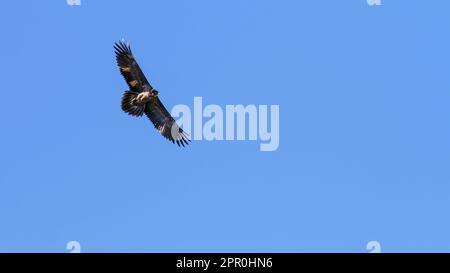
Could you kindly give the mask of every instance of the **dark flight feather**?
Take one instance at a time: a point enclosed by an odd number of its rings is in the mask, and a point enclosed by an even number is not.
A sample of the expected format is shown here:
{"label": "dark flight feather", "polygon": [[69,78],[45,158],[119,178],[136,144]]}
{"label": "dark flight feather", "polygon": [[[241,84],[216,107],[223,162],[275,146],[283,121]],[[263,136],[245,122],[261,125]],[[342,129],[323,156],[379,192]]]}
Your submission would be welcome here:
{"label": "dark flight feather", "polygon": [[116,60],[119,67],[121,73],[125,79],[131,91],[139,92],[148,91],[153,89],[147,80],[145,76],[133,56],[130,46],[126,44],[122,40],[114,45],[116,56]]}
{"label": "dark flight feather", "polygon": [[145,109],[145,114],[150,120],[153,124],[156,129],[167,139],[173,142],[178,144],[178,146],[182,145],[183,147],[189,144],[190,140],[187,134],[177,124],[174,119],[169,113],[158,97],[157,96],[156,101],[147,103]]}
{"label": "dark flight feather", "polygon": [[137,97],[139,93],[138,92],[130,91],[125,91],[122,97],[121,106],[122,110],[130,115],[139,117],[143,115],[144,113],[145,108],[145,104],[137,104],[132,101]]}

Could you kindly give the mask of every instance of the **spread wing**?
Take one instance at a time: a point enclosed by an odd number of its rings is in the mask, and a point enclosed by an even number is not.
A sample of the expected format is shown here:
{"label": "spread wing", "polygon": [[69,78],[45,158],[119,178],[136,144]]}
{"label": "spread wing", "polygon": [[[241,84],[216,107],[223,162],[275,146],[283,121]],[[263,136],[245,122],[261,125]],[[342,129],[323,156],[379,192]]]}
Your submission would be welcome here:
{"label": "spread wing", "polygon": [[177,124],[174,119],[169,113],[159,99],[159,97],[156,97],[156,101],[153,103],[150,102],[146,104],[145,111],[146,116],[148,117],[158,131],[166,138],[174,143],[177,142],[178,146],[182,145],[183,146],[188,145],[190,141],[188,136]]}
{"label": "spread wing", "polygon": [[126,44],[122,41],[115,43],[114,48],[115,50],[117,63],[120,69],[120,71],[129,86],[131,91],[138,92],[148,91],[153,89],[147,80],[145,76],[133,56],[130,46]]}

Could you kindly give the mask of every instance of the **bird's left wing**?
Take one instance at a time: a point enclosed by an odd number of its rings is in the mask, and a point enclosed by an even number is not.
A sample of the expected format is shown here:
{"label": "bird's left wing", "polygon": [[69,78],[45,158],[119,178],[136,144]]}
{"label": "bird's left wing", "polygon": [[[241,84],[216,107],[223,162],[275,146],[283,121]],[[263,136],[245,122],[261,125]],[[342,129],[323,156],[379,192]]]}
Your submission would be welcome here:
{"label": "bird's left wing", "polygon": [[145,110],[145,113],[150,120],[158,131],[166,138],[174,143],[184,146],[189,144],[190,140],[187,134],[178,125],[159,99],[157,96],[155,103],[147,103]]}
{"label": "bird's left wing", "polygon": [[[148,91],[153,89],[149,83],[146,78],[135,59],[132,53],[130,46],[123,41],[115,42],[114,48],[115,50],[117,63],[120,69],[121,74],[123,75],[126,81],[129,86],[131,91],[138,92]],[[143,90],[147,88],[149,90]]]}

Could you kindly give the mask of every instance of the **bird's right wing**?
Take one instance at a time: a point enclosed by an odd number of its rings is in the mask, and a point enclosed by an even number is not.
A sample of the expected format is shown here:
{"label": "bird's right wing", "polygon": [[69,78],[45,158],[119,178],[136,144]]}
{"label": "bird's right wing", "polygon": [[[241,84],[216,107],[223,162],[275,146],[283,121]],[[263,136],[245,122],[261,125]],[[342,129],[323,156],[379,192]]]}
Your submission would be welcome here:
{"label": "bird's right wing", "polygon": [[[114,46],[115,50],[117,63],[120,69],[120,71],[129,86],[131,91],[138,92],[149,91],[153,89],[149,83],[146,78],[135,59],[132,53],[130,46],[126,44],[122,41],[116,42]],[[143,89],[148,88],[148,91]]]}

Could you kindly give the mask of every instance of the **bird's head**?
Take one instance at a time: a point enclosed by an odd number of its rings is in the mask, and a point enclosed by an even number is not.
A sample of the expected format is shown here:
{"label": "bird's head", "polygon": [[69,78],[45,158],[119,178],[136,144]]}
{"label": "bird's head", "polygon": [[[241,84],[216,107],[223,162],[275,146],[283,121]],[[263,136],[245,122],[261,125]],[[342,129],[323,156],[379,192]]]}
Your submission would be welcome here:
{"label": "bird's head", "polygon": [[151,93],[153,96],[157,96],[159,92],[155,89],[154,88],[151,92]]}

